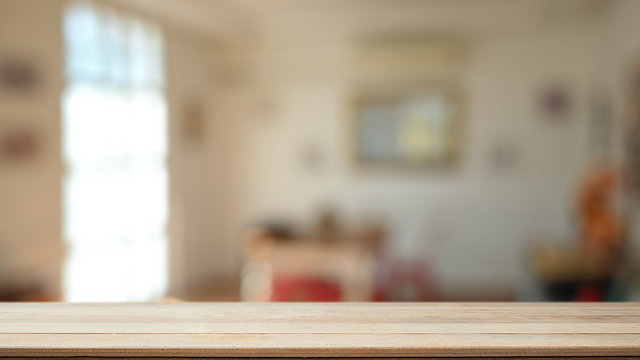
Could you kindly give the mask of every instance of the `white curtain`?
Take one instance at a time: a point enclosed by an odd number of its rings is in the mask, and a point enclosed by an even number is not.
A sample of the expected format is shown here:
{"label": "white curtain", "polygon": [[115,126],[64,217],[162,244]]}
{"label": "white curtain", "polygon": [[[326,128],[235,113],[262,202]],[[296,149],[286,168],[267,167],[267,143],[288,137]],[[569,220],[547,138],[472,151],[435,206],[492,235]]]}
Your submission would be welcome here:
{"label": "white curtain", "polygon": [[68,8],[65,18],[66,62],[67,85],[63,98],[63,144],[66,173],[64,193],[65,237],[68,247],[65,272],[65,296],[67,301],[148,301],[164,295],[167,281],[167,251],[168,177],[166,168],[167,148],[167,113],[164,95],[163,45],[161,32],[154,25],[87,3],[75,3]]}

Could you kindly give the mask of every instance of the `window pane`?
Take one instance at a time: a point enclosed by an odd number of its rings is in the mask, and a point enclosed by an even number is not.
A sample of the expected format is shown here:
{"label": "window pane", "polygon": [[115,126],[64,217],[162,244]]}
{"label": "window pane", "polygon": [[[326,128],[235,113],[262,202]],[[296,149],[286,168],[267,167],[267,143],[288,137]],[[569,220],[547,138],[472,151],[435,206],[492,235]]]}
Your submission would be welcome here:
{"label": "window pane", "polygon": [[167,149],[167,116],[162,84],[162,39],[159,29],[140,20],[120,15],[112,11],[82,3],[69,7],[65,22],[68,85],[63,98],[63,154],[68,170],[64,191],[65,237],[69,245],[66,270],[66,299],[73,301],[125,301],[152,300],[164,294],[167,278],[167,264],[168,176],[165,164]]}

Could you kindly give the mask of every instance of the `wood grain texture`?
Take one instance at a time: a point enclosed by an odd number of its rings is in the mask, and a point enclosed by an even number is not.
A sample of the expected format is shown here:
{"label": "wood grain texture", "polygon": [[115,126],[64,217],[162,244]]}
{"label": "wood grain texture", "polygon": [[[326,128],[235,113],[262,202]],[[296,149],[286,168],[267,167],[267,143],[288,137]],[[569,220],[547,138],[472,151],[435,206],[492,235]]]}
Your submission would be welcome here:
{"label": "wood grain texture", "polygon": [[447,357],[545,357],[556,356],[579,357],[640,357],[640,303],[583,304],[531,303],[337,303],[329,304],[283,303],[80,304],[39,303],[0,303],[0,356],[119,357]]}

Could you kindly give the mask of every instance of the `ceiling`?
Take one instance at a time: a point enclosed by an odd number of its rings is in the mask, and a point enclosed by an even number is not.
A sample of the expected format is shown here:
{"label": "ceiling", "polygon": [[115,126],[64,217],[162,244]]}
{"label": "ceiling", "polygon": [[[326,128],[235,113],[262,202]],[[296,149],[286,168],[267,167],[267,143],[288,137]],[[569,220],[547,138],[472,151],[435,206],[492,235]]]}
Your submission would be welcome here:
{"label": "ceiling", "polygon": [[238,39],[252,37],[289,40],[302,39],[307,41],[315,39],[346,39],[393,34],[455,33],[470,34],[503,33],[534,31],[555,24],[593,19],[615,0],[113,0],[123,1],[171,21],[180,26],[215,38]]}

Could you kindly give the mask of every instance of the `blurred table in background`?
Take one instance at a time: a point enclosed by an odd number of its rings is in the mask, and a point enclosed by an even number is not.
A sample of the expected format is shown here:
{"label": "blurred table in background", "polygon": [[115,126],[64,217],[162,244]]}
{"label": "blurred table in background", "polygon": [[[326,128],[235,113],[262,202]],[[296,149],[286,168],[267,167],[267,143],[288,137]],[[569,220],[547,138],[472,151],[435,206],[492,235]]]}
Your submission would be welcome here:
{"label": "blurred table in background", "polygon": [[250,235],[255,237],[250,238],[241,278],[241,293],[244,301],[368,301],[372,299],[373,293],[374,257],[371,248],[360,243],[327,243],[309,239],[282,241],[268,236]]}

